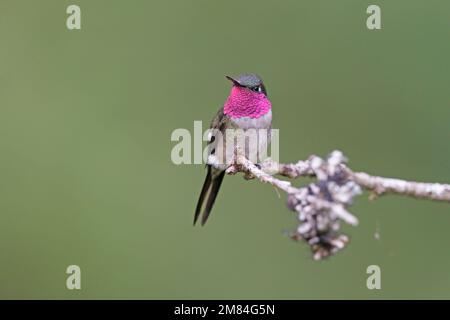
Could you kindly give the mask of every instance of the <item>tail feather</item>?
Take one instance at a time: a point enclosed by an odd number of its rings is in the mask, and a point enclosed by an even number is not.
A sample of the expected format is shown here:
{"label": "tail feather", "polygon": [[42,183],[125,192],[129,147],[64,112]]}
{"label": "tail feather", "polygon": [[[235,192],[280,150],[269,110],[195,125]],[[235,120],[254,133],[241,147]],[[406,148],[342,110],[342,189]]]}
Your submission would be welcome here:
{"label": "tail feather", "polygon": [[197,205],[194,218],[194,225],[195,225],[200,215],[202,215],[201,223],[203,226],[206,222],[209,216],[224,177],[225,171],[220,171],[211,167],[209,164],[207,167],[207,174]]}

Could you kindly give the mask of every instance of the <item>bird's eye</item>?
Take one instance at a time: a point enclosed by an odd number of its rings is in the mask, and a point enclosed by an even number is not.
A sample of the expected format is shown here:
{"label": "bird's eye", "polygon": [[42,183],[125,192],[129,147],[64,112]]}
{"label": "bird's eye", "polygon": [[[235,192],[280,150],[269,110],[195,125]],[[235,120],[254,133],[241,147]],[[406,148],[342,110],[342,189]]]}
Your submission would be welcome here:
{"label": "bird's eye", "polygon": [[262,90],[261,86],[256,86],[251,88],[252,90],[253,91],[258,92],[262,92]]}

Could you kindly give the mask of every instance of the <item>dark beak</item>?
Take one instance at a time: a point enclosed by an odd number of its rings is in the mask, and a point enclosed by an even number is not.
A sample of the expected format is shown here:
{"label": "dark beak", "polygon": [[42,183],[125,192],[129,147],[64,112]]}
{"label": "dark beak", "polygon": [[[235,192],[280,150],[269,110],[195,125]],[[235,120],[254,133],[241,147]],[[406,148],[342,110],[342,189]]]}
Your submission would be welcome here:
{"label": "dark beak", "polygon": [[224,76],[229,80],[233,82],[234,85],[238,86],[242,86],[239,82],[230,76],[226,76],[228,75]]}

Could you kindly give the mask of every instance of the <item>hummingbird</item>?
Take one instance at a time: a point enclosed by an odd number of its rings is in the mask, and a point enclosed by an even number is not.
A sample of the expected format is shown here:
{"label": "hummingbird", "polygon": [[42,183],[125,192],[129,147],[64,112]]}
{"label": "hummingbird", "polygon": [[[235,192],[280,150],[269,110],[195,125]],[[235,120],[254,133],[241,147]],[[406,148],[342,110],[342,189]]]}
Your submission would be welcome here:
{"label": "hummingbird", "polygon": [[[254,142],[250,145],[245,145],[244,151],[247,158],[250,153],[256,152],[259,161],[264,160],[259,158],[261,155],[266,154],[268,144],[270,141],[270,136],[272,124],[272,118],[271,103],[267,96],[267,92],[262,79],[257,74],[242,74],[236,77],[226,76],[226,78],[232,82],[232,87],[228,97],[225,102],[223,107],[219,109],[210,126],[210,134],[208,145],[208,159],[206,162],[207,173],[196,208],[194,218],[194,226],[201,214],[201,225],[205,224],[210,214],[225,174],[225,170],[234,162],[235,144],[238,135],[244,135],[249,129],[263,131],[262,140],[259,135],[257,143]],[[230,129],[234,134],[229,135]]]}

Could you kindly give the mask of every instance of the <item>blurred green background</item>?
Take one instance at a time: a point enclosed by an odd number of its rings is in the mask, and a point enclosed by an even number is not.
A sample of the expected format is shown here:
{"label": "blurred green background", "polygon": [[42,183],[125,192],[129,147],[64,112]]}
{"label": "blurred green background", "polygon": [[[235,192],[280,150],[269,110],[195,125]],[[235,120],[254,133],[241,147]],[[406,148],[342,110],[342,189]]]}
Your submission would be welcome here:
{"label": "blurred green background", "polygon": [[[175,166],[170,160],[172,130],[179,128],[193,129],[193,120],[209,121],[227,97],[230,85],[223,75],[256,72],[264,78],[274,109],[274,127],[280,128],[280,158],[287,163],[315,154],[323,156],[334,149],[343,149],[354,169],[381,175],[436,182],[450,182],[450,107],[449,103],[450,3],[443,1],[348,1],[259,1],[142,1],[33,1],[1,0],[0,13],[0,298],[125,299],[179,299],[266,298],[298,299],[321,298],[450,298],[450,204],[388,196],[371,203],[364,194],[351,209],[360,219],[360,226],[343,228],[353,239],[347,248],[327,261],[313,262],[308,246],[285,238],[282,231],[297,228],[296,215],[287,209],[272,187],[237,177],[226,177],[210,220],[205,227],[192,227],[193,213],[205,174],[203,165]],[[369,31],[366,27],[366,6],[375,3],[382,7],[382,31]],[[72,32],[66,29],[67,5],[78,4],[82,12],[82,30]],[[366,267],[374,263],[382,267],[382,290],[366,289]],[[82,271],[82,290],[66,290],[66,266],[78,264]]]}

